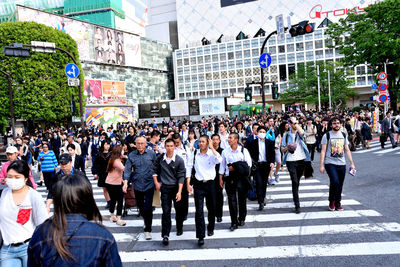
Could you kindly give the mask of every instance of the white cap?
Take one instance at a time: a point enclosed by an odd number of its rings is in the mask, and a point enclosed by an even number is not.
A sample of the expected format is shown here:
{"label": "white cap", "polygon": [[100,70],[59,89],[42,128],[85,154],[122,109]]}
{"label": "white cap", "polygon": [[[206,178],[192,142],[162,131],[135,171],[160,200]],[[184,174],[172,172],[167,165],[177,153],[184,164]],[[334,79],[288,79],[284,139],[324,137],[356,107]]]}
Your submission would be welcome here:
{"label": "white cap", "polygon": [[18,149],[14,146],[8,146],[6,150],[6,153],[11,153],[9,154],[18,153]]}

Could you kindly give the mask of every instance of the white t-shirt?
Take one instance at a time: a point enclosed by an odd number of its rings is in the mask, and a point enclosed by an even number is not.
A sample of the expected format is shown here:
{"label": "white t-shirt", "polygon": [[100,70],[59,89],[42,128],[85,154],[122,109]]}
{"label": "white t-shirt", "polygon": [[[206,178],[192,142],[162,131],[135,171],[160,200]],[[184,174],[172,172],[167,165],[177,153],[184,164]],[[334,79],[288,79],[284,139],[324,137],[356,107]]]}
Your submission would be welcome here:
{"label": "white t-shirt", "polygon": [[296,139],[295,135],[290,132],[287,133],[292,136],[292,140],[294,137],[295,141],[294,143],[297,144],[296,150],[295,150],[293,154],[289,153],[288,152],[287,161],[295,161],[304,160],[306,157],[306,155],[302,146],[300,142],[298,136]]}
{"label": "white t-shirt", "polygon": [[30,187],[27,195],[21,204],[17,206],[14,201],[12,195],[12,190],[9,188],[5,188],[2,193],[0,200],[0,229],[3,239],[5,245],[22,242],[32,237],[32,235],[36,227],[45,221],[49,216],[47,212],[43,198],[38,192],[31,188]]}

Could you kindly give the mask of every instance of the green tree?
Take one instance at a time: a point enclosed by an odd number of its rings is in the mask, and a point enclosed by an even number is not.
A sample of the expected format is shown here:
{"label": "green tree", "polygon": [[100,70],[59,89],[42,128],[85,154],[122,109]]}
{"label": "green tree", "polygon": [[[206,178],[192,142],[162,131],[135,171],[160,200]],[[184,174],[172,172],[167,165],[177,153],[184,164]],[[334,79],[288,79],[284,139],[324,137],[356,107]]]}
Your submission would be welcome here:
{"label": "green tree", "polygon": [[[66,119],[72,116],[70,105],[70,101],[73,95],[78,95],[78,87],[69,87],[64,70],[66,64],[71,63],[71,59],[66,54],[59,51],[55,53],[43,53],[31,51],[30,57],[26,58],[6,56],[0,52],[0,68],[4,71],[10,73],[13,80],[13,88],[15,117],[33,121],[40,121],[50,123]],[[79,69],[81,69],[78,51],[76,43],[70,36],[65,33],[44,25],[33,22],[7,22],[0,25],[0,48],[2,52],[4,47],[14,43],[30,44],[33,41],[53,42],[59,47],[71,53],[77,61]],[[8,84],[5,76],[0,74],[0,100],[2,104],[0,107],[0,123],[6,123],[10,115],[8,88]],[[79,80],[83,85],[84,78],[82,73]],[[77,108],[77,115],[79,114],[79,108]]]}
{"label": "green tree", "polygon": [[[329,108],[329,82],[330,80],[331,94],[332,108],[337,109],[346,107],[346,102],[348,98],[356,96],[358,94],[353,89],[349,87],[354,81],[353,79],[348,79],[346,73],[349,74],[349,70],[345,70],[340,63],[327,62],[327,63],[320,61],[316,63],[319,65],[320,89],[321,107],[326,110]],[[308,62],[305,64],[300,64],[296,72],[289,77],[289,87],[285,92],[280,94],[279,99],[286,104],[292,104],[301,102],[308,103],[314,103],[318,108],[318,75],[316,65],[312,62]],[[328,70],[330,78],[328,82]]]}
{"label": "green tree", "polygon": [[330,24],[327,32],[335,42],[335,45],[344,56],[344,63],[350,66],[354,66],[367,63],[371,66],[375,74],[384,70],[384,63],[387,63],[388,85],[392,108],[396,109],[399,95],[400,79],[399,80],[400,62],[400,21],[399,17],[400,7],[400,0],[385,0],[372,5],[365,9],[366,13],[360,13],[358,14],[350,13],[346,19],[340,19],[338,23],[334,23]]}

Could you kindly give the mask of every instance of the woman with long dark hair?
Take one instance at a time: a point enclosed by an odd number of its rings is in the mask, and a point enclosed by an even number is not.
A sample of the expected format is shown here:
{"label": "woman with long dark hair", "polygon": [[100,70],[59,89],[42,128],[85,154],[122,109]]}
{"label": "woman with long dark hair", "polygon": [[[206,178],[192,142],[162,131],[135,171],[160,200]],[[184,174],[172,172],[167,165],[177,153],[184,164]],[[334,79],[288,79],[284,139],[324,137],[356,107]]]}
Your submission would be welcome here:
{"label": "woman with long dark hair", "polygon": [[105,182],[107,175],[107,168],[108,164],[111,154],[111,140],[109,139],[105,139],[101,144],[99,152],[96,156],[94,162],[93,170],[93,174],[95,179],[98,179],[98,187],[102,187],[103,189],[104,196],[107,202],[107,204],[106,208],[110,207],[109,206],[110,199],[109,194],[107,190]]}
{"label": "woman with long dark hair", "polygon": [[32,236],[36,227],[48,218],[48,214],[43,199],[40,194],[32,188],[32,184],[29,178],[30,169],[27,163],[22,160],[16,160],[11,163],[7,169],[6,183],[8,187],[3,190],[0,200],[0,229],[3,239],[3,244],[0,253],[0,266],[9,267],[27,266],[28,257],[27,253],[28,243]]}
{"label": "woman with long dark hair", "polygon": [[[106,187],[110,197],[109,209],[111,222],[116,222],[116,224],[121,226],[125,226],[127,224],[121,218],[123,206],[123,193],[122,189],[123,179],[123,173],[125,168],[122,162],[123,154],[123,149],[121,145],[117,145],[113,147],[112,152],[107,168],[107,172],[108,174],[105,183],[106,183]],[[117,204],[117,209],[116,216],[114,215],[115,207]]]}
{"label": "woman with long dark hair", "polygon": [[122,266],[116,242],[113,236],[106,228],[102,226],[102,217],[93,197],[92,187],[88,179],[80,175],[73,174],[64,176],[61,180],[57,181],[54,186],[54,215],[36,229],[29,244],[28,253],[28,266]]}

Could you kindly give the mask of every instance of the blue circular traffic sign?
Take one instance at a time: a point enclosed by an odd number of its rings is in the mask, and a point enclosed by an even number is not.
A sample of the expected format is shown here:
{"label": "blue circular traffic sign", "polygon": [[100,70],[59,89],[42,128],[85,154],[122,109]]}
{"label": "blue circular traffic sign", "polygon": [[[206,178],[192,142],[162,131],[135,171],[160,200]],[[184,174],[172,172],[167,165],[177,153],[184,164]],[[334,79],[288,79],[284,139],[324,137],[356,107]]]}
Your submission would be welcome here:
{"label": "blue circular traffic sign", "polygon": [[262,68],[268,68],[271,64],[272,60],[270,55],[268,53],[264,53],[260,56],[259,61],[259,63]]}
{"label": "blue circular traffic sign", "polygon": [[380,91],[385,91],[387,88],[387,84],[380,84],[378,88],[379,88]]}
{"label": "blue circular traffic sign", "polygon": [[387,78],[387,74],[384,72],[382,72],[378,74],[378,79],[381,80],[385,80]]}
{"label": "blue circular traffic sign", "polygon": [[65,72],[68,77],[74,79],[72,78],[77,78],[79,75],[79,69],[77,65],[73,63],[68,63],[70,64],[67,64],[65,68]]}
{"label": "blue circular traffic sign", "polygon": [[382,102],[386,102],[388,99],[387,95],[380,95],[379,97],[379,101]]}
{"label": "blue circular traffic sign", "polygon": [[377,83],[376,85],[375,83],[371,85],[371,89],[376,90],[378,86],[377,87]]}

